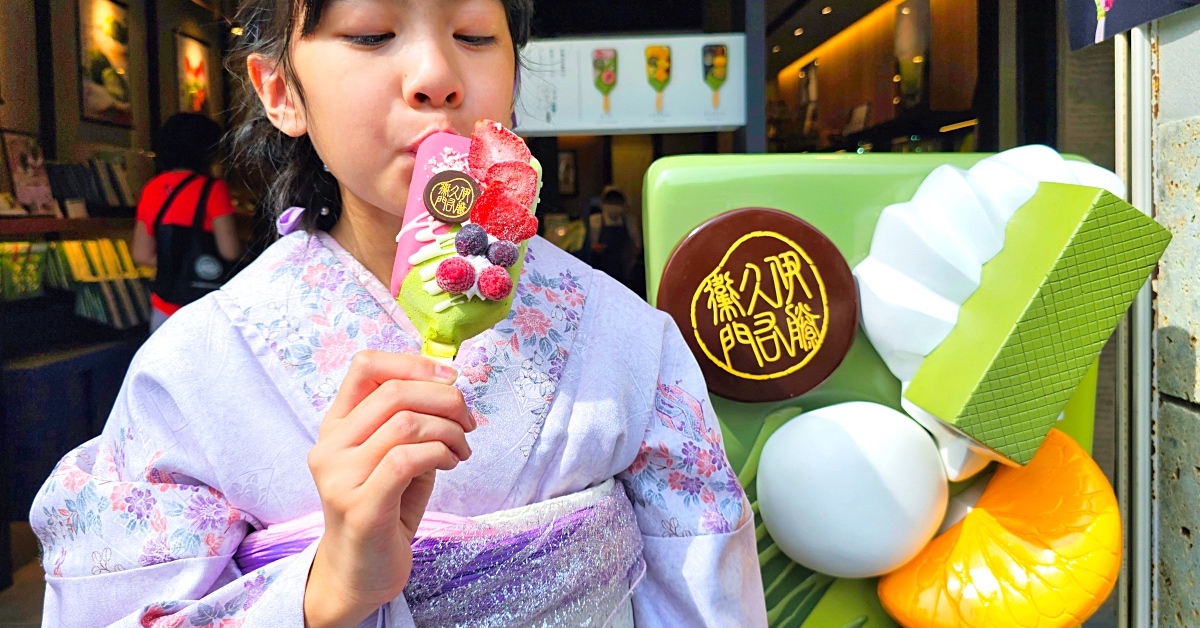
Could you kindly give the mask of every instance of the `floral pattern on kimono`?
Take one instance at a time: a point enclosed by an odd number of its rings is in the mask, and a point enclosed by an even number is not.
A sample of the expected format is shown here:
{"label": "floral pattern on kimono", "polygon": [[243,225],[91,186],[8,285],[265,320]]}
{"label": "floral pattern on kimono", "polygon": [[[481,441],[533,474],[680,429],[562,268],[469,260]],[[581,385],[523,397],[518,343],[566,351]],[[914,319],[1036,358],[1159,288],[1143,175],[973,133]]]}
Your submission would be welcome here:
{"label": "floral pattern on kimono", "polygon": [[[268,261],[272,282],[286,281],[293,287],[286,302],[245,307],[243,314],[261,332],[287,371],[296,378],[317,413],[323,413],[331,402],[355,352],[366,349],[415,354],[421,349],[410,323],[380,283],[326,234],[288,236],[292,249]],[[517,450],[527,458],[556,395],[588,299],[577,269],[539,263],[540,240],[529,246],[512,308],[505,320],[467,344],[454,365],[461,371],[458,385],[479,426],[522,424],[525,432]],[[726,460],[715,418],[706,418],[702,403],[675,382],[660,382],[654,404],[659,420],[651,424],[636,461],[622,477],[632,488],[635,507],[654,509],[660,522],[655,531],[665,536],[726,533],[737,527],[743,518],[743,492]],[[347,302],[346,311],[336,311],[340,302]]]}
{"label": "floral pattern on kimono", "polygon": [[[325,234],[296,233],[282,239],[223,289],[181,310],[159,330],[136,357],[103,435],[65,456],[36,499],[30,519],[43,544],[47,581],[47,621],[73,625],[174,626],[300,625],[305,582],[315,546],[249,574],[240,574],[230,557],[249,531],[309,514],[321,507],[304,458],[355,352],[367,349],[417,354],[416,332],[382,285]],[[640,623],[667,626],[689,617],[760,617],[753,528],[745,526],[744,499],[720,447],[720,433],[698,368],[672,323],[656,347],[647,359],[671,358],[655,385],[638,374],[638,389],[605,402],[636,416],[637,434],[624,430],[635,448],[619,455],[621,467],[596,475],[595,484],[616,475],[629,487],[650,570],[633,600]],[[464,346],[457,361],[460,388],[481,427],[470,435],[475,455],[452,472],[440,474],[430,506],[460,515],[480,514],[548,498],[528,496],[530,482],[546,481],[544,429],[551,415],[556,436],[594,420],[578,403],[590,384],[571,374],[571,402],[560,400],[565,376],[586,361],[576,353],[613,353],[599,336],[576,342],[586,326],[584,316],[598,283],[609,296],[620,287],[536,238],[532,243],[509,317]],[[676,561],[699,552],[720,557],[721,577],[713,571],[711,592],[691,593],[700,585],[669,583]],[[670,319],[625,294],[617,305],[630,319],[659,325]],[[593,322],[611,312],[601,298],[588,315]],[[719,602],[718,590],[738,591],[740,603]],[[480,481],[497,490],[479,491]]]}
{"label": "floral pattern on kimono", "polygon": [[[163,451],[150,451],[151,444],[138,437],[143,432],[132,424],[119,425],[119,420],[108,426],[102,435],[68,453],[54,469],[37,496],[29,521],[40,540],[48,583],[70,589],[87,576],[107,577],[136,576],[137,572],[213,560],[228,561],[250,529],[263,525],[253,516],[231,505],[219,491],[207,485],[183,483],[186,479],[157,467]],[[190,597],[146,604],[138,608],[98,608],[88,615],[92,625],[120,625],[154,627],[228,628],[242,625],[288,564],[283,562],[242,576],[226,568],[209,584],[190,588]],[[128,597],[130,592],[118,582],[108,582],[110,599]],[[123,401],[134,405],[129,418],[144,418],[146,410],[136,399]],[[78,617],[69,620],[51,615],[43,618],[48,626],[57,620],[77,626]]]}
{"label": "floral pattern on kimono", "polygon": [[[647,440],[643,441],[633,465],[619,477],[630,486],[634,503],[644,509],[655,509],[661,515],[661,536],[690,536],[696,534],[721,534],[731,532],[744,521],[744,492],[725,455],[719,425],[707,423],[702,403],[676,384],[660,382],[655,399],[656,424],[649,429]],[[676,514],[700,512],[698,526],[694,518],[680,520]]]}

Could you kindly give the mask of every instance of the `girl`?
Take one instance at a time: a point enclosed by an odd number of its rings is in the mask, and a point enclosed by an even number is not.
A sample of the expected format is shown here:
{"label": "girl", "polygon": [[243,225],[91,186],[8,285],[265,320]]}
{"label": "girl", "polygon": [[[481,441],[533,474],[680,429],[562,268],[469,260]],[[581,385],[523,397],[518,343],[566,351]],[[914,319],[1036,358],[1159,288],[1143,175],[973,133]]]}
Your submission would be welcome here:
{"label": "girl", "polygon": [[429,133],[450,129],[467,135],[478,118],[506,120],[512,113],[518,51],[529,35],[530,0],[250,0],[240,14],[245,33],[236,65],[253,88],[246,119],[236,133],[240,152],[271,175],[270,203],[304,206],[297,225],[233,281],[174,315],[137,355],[103,434],[65,457],[41,491],[30,515],[43,545],[47,580],[45,625],[201,626],[522,625],[756,626],[766,623],[752,515],[726,457],[701,373],[671,319],[541,239],[533,241],[510,317],[463,348],[453,370],[416,357],[420,338],[391,298],[387,287],[417,146]]}

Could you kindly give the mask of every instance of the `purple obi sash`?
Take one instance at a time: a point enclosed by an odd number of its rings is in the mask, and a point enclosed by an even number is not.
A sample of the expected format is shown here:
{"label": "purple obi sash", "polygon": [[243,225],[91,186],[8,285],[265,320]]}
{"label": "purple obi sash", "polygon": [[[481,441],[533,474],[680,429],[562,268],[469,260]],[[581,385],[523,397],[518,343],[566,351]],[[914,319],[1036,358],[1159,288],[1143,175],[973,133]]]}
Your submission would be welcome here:
{"label": "purple obi sash", "polygon": [[[613,621],[624,624],[631,619],[628,596],[644,572],[641,537],[624,487],[612,480],[591,489],[522,508],[471,518],[427,512],[413,543],[413,571],[403,593],[417,626],[605,625]],[[249,534],[233,557],[243,574],[280,559],[300,553],[324,533],[323,514],[319,512]]]}

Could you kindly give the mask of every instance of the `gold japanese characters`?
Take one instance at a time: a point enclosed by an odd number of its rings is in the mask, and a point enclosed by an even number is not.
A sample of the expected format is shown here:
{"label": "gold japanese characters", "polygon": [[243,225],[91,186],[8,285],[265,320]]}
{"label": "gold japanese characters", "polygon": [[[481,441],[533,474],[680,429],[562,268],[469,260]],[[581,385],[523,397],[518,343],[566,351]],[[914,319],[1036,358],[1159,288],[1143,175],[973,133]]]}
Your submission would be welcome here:
{"label": "gold japanese characters", "polygon": [[466,222],[474,205],[480,194],[479,184],[469,175],[458,170],[447,170],[434,175],[426,185],[423,197],[425,207],[433,217],[444,223],[459,224]]}
{"label": "gold japanese characters", "polygon": [[724,214],[703,225],[677,248],[667,266],[658,297],[658,306],[672,314],[693,350],[714,393],[738,401],[763,402],[794,398],[815,387],[835,370],[848,352],[857,327],[858,303],[850,268],[832,242],[809,224],[785,212],[766,209],[743,209]]}
{"label": "gold japanese characters", "polygon": [[691,308],[691,328],[700,347],[709,360],[733,375],[754,380],[780,378],[802,369],[822,347],[828,328],[828,298],[819,270],[800,246],[780,233],[761,231],[742,236],[728,249],[720,263],[701,283],[693,296]]}

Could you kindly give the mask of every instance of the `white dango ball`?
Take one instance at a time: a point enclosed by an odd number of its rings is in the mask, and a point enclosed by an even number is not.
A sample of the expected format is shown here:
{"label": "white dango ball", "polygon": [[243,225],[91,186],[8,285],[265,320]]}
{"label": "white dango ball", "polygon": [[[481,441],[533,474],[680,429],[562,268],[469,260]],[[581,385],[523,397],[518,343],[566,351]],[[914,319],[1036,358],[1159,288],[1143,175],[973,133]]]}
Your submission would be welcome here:
{"label": "white dango ball", "polygon": [[906,564],[933,538],[946,511],[949,485],[939,455],[931,436],[910,417],[885,406],[864,402],[851,402],[807,412],[789,421],[768,439],[762,451],[757,476],[758,502],[762,519],[771,537],[785,555],[810,569],[836,577],[861,578],[883,575]]}

